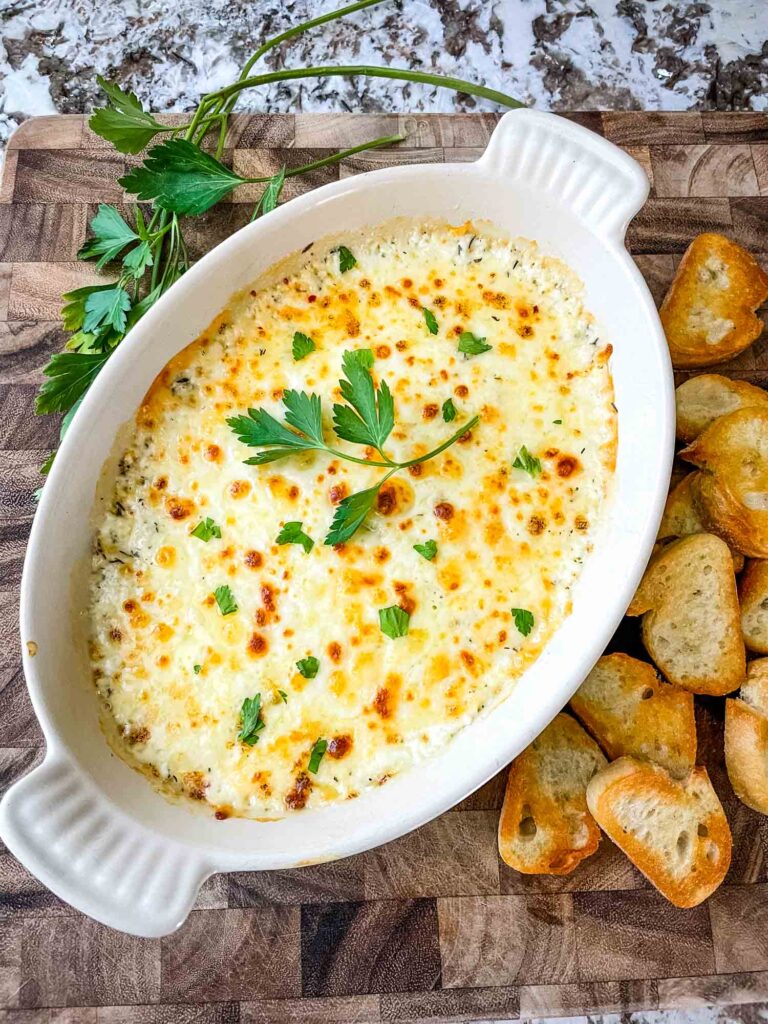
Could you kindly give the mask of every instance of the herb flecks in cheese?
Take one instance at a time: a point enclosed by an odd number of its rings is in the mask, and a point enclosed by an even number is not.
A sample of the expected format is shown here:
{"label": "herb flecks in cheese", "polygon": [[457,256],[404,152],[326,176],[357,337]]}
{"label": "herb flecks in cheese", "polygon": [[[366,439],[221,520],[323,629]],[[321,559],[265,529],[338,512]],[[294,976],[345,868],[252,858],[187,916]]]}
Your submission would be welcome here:
{"label": "herb flecks in cheese", "polygon": [[[422,762],[506,696],[570,610],[570,591],[590,550],[615,463],[616,419],[606,346],[583,304],[582,289],[573,272],[523,240],[508,241],[482,225],[454,226],[409,221],[326,241],[281,263],[230,302],[208,329],[161,372],[139,410],[99,521],[93,559],[91,657],[107,730],[116,752],[165,787],[229,816],[276,817],[351,798]],[[333,406],[353,408],[342,392],[345,352],[371,376],[378,404],[384,381],[395,412],[389,428],[386,397],[373,436],[356,442],[337,435]],[[251,418],[256,409],[289,434],[283,459],[257,459],[280,446],[246,449],[227,421]],[[481,420],[428,462],[418,462],[477,413]],[[306,445],[288,413],[318,430],[325,447]],[[377,444],[391,462],[409,464],[388,479]],[[432,335],[423,310],[432,310],[439,330]],[[512,468],[523,449],[535,463]],[[351,418],[341,429],[363,430]],[[292,540],[277,542],[288,526]]]}

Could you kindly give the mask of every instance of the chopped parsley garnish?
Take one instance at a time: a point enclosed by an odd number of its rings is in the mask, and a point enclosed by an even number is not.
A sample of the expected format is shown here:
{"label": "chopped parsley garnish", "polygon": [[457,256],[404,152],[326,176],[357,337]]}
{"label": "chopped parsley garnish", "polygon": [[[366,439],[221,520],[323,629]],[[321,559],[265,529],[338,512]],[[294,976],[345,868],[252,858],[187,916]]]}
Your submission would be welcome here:
{"label": "chopped parsley garnish", "polygon": [[294,361],[299,361],[307,356],[316,349],[316,345],[312,338],[305,334],[298,331],[294,333],[292,344],[292,353]]}
{"label": "chopped parsley garnish", "polygon": [[459,338],[458,347],[458,351],[468,356],[481,354],[492,349],[492,346],[486,343],[486,339],[478,337],[471,332],[462,332]]}
{"label": "chopped parsley garnish", "polygon": [[289,544],[301,544],[306,554],[310,553],[314,545],[314,541],[302,530],[302,521],[291,521],[284,524],[279,533],[276,539],[276,543],[280,545]]}
{"label": "chopped parsley garnish", "polygon": [[413,545],[414,550],[427,560],[432,561],[435,557],[437,553],[437,543],[433,540],[429,540],[425,542]]}
{"label": "chopped parsley garnish", "polygon": [[554,423],[552,424],[560,425],[563,423],[562,419],[556,419],[552,421]]}
{"label": "chopped parsley garnish", "polygon": [[287,694],[284,690],[280,689],[278,689],[278,693],[284,703],[287,703],[288,699],[288,695]]}
{"label": "chopped parsley garnish", "polygon": [[304,678],[309,679],[315,678],[319,670],[319,660],[313,656],[309,656],[300,660],[295,664],[299,672]]}
{"label": "chopped parsley garnish", "polygon": [[253,746],[258,742],[258,733],[263,729],[265,724],[261,715],[261,695],[257,694],[252,698],[245,698],[240,713],[240,720],[241,728],[237,738],[246,745]]}
{"label": "chopped parsley garnish", "polygon": [[339,258],[339,270],[343,274],[357,265],[357,260],[350,250],[346,246],[341,245],[334,251],[338,252]]}
{"label": "chopped parsley garnish", "polygon": [[407,635],[409,630],[410,615],[396,604],[379,610],[379,620],[381,631],[393,640]]}
{"label": "chopped parsley garnish", "polygon": [[193,666],[193,670],[196,675],[200,674],[202,667],[200,664],[196,664]]}
{"label": "chopped parsley garnish", "polygon": [[207,543],[213,538],[220,539],[222,535],[220,527],[209,516],[198,523],[196,527],[191,531],[191,535]]}
{"label": "chopped parsley garnish", "polygon": [[318,738],[312,748],[308,766],[308,770],[314,774],[317,773],[324,755],[325,755],[328,745],[326,739]]}
{"label": "chopped parsley garnish", "polygon": [[534,618],[533,613],[528,610],[519,608],[512,608],[511,610],[514,617],[515,625],[519,632],[524,636],[528,636],[532,630],[534,625]]}
{"label": "chopped parsley garnish", "polygon": [[223,585],[214,590],[214,596],[221,613],[224,616],[234,613],[238,610],[238,606],[230,588],[228,585]]}
{"label": "chopped parsley garnish", "polygon": [[442,404],[442,415],[445,422],[451,422],[456,418],[457,412],[453,401],[450,397]]}
{"label": "chopped parsley garnish", "polygon": [[531,455],[526,446],[522,445],[516,457],[513,462],[513,468],[519,469],[524,471],[534,478],[540,475],[542,471],[542,465],[540,459]]}
{"label": "chopped parsley garnish", "polygon": [[435,336],[438,332],[438,323],[434,313],[429,309],[423,306],[422,310],[427,328],[430,334]]}

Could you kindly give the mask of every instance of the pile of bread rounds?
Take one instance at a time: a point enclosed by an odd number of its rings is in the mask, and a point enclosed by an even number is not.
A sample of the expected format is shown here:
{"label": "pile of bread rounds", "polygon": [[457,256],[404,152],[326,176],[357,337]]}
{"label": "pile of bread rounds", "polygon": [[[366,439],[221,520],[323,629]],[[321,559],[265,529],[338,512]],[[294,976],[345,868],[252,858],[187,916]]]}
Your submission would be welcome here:
{"label": "pile of bread rounds", "polygon": [[[561,713],[511,765],[499,828],[499,850],[505,862],[522,873],[566,875],[598,848],[602,829],[664,896],[678,907],[693,907],[708,897],[724,879],[731,861],[731,833],[725,813],[704,767],[698,766],[693,694],[728,698],[725,703],[725,762],[737,798],[758,812],[768,815],[768,391],[709,372],[688,378],[677,389],[677,436],[683,446],[677,455],[686,468],[669,494],[654,553],[626,614],[641,617],[641,635],[652,664],[619,652],[602,657],[569,703],[570,713]],[[768,299],[768,277],[750,254],[721,235],[703,234],[690,244],[660,311],[675,369],[699,369],[730,359],[749,346],[760,334],[764,324],[754,311]]]}

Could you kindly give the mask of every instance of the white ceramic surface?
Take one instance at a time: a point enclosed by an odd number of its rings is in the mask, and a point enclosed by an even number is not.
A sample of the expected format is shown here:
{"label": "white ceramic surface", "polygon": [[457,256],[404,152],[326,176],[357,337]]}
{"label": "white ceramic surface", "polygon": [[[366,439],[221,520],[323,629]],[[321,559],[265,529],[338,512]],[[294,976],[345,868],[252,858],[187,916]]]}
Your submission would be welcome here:
{"label": "white ceramic surface", "polygon": [[[46,760],[8,791],[0,807],[0,836],[24,865],[65,901],[110,926],[146,937],[166,934],[182,924],[204,879],[213,872],[290,867],[342,857],[382,844],[432,819],[485,782],[533,739],[567,701],[601,653],[631,598],[651,549],[665,497],[673,449],[674,411],[672,374],[665,341],[649,291],[622,244],[626,226],[647,197],[648,183],[640,166],[610,143],[555,115],[520,110],[505,115],[477,163],[395,167],[340,181],[300,197],[235,234],[206,256],[150,310],[110,360],[85,399],[52,468],[33,526],[22,581],[21,632],[28,689],[47,742]],[[587,303],[614,348],[612,366],[620,421],[616,484],[595,548],[575,589],[572,613],[505,702],[466,728],[435,758],[352,802],[291,814],[280,822],[220,821],[168,802],[111,753],[99,729],[97,698],[89,679],[83,640],[83,565],[87,565],[91,538],[87,527],[97,481],[120,425],[129,420],[158,370],[209,323],[231,296],[279,258],[322,236],[406,216],[442,216],[456,223],[486,217],[513,235],[536,239],[546,252],[561,257],[579,273],[587,288]]]}

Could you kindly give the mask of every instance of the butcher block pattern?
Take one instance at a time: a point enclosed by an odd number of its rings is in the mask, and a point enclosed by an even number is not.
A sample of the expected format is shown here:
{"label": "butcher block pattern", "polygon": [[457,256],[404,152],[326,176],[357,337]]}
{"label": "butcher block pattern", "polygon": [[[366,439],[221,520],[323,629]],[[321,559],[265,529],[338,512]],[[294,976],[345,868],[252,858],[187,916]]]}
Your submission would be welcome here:
{"label": "butcher block pattern", "polygon": [[[438,820],[387,846],[337,863],[298,870],[216,876],[204,886],[195,909],[177,934],[158,940],[138,939],[109,930],[64,906],[0,847],[0,1021],[16,1024],[185,1024],[193,1022],[431,1022],[625,1014],[652,1021],[660,1010],[718,1005],[721,1016],[758,1021],[768,1010],[768,822],[735,800],[722,763],[722,701],[702,700],[697,708],[701,751],[735,832],[733,864],[726,882],[707,904],[684,912],[668,905],[608,840],[572,874],[563,878],[523,876],[497,858],[496,829],[503,788],[501,775]],[[21,669],[17,624],[18,587],[40,464],[57,442],[57,420],[33,417],[32,406],[44,363],[65,341],[58,321],[61,293],[92,280],[93,268],[75,258],[97,203],[125,201],[117,180],[136,159],[115,153],[77,115],[28,120],[11,140],[0,195],[0,686],[0,786],[8,786],[41,759],[42,736],[29,704]],[[745,113],[589,113],[571,117],[620,145],[642,163],[653,184],[650,198],[629,229],[628,244],[657,301],[663,297],[683,250],[699,231],[720,231],[754,251],[768,270],[768,115]],[[232,119],[225,156],[243,175],[267,174],[398,130],[408,137],[398,147],[359,155],[286,184],[285,199],[339,178],[390,164],[473,160],[481,153],[498,118],[481,115],[242,115]],[[248,221],[257,191],[246,185],[221,207],[190,223],[186,234],[195,257]],[[732,376],[768,387],[768,341],[764,340],[723,368]],[[636,652],[638,642],[634,624],[625,623],[611,646]]]}

